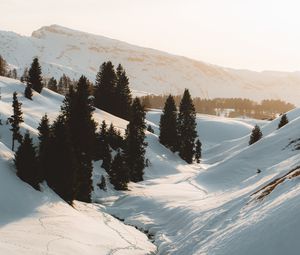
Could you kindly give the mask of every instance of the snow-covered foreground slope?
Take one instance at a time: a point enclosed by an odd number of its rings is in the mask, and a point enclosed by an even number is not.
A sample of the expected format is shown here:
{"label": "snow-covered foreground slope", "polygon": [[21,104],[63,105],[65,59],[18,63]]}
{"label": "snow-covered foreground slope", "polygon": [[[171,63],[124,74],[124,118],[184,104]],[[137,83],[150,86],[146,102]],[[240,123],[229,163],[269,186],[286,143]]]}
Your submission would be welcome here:
{"label": "snow-covered foreground slope", "polygon": [[[264,138],[248,147],[249,135],[256,120],[229,119],[204,115],[197,115],[198,131],[203,144],[203,159],[201,164],[189,165],[158,143],[158,127],[160,111],[154,110],[147,113],[147,120],[154,128],[155,134],[147,133],[147,141],[148,145],[146,155],[150,162],[149,166],[145,171],[145,181],[129,184],[130,190],[122,193],[110,190],[106,194],[97,190],[93,196],[95,204],[75,203],[75,208],[68,206],[44,184],[42,192],[37,192],[16,177],[13,165],[13,154],[11,150],[11,134],[5,120],[12,112],[11,101],[13,92],[17,91],[23,108],[25,121],[22,125],[22,132],[29,130],[34,137],[37,133],[36,128],[42,115],[46,113],[53,119],[57,116],[63,97],[45,89],[41,95],[35,93],[32,102],[23,97],[24,85],[17,81],[0,77],[1,96],[0,105],[0,117],[4,125],[0,126],[0,254],[88,254],[163,254],[188,255],[192,254],[245,255],[262,254],[266,255],[297,254],[299,249],[300,221],[297,216],[300,209],[300,182],[299,178],[300,154],[295,148],[300,147],[300,110],[296,109],[288,113],[289,124],[277,131],[279,119],[269,122],[259,122]],[[127,122],[97,109],[94,117],[99,124],[104,119],[124,131]],[[108,214],[124,219],[126,224],[133,225],[153,235],[157,249],[141,232],[120,222]],[[98,178],[102,172],[99,162],[94,162],[95,170],[94,177]],[[293,169],[297,169],[286,177],[280,178]]]}
{"label": "snow-covered foreground slope", "polygon": [[192,95],[208,98],[221,97],[248,97],[255,100],[274,98],[286,100],[299,106],[300,82],[300,73],[274,72],[267,71],[263,72],[257,72],[225,68],[155,50],[140,47],[128,44],[124,42],[73,30],[56,25],[51,25],[40,29],[34,32],[31,37],[22,36],[12,32],[0,31],[0,53],[13,67],[17,67],[20,74],[24,68],[29,66],[34,56],[38,56],[41,61],[43,72],[48,77],[52,76],[59,77],[64,73],[77,79],[82,73],[93,81],[101,63],[110,60],[116,65],[122,62],[130,78],[132,88],[136,94],[152,93],[157,94],[168,93],[181,94],[184,88],[189,88]]}
{"label": "snow-covered foreground slope", "polygon": [[[20,180],[16,175],[13,163],[13,152],[9,149],[11,145],[11,134],[5,121],[12,112],[11,102],[13,92],[17,90],[21,103],[25,121],[22,125],[22,132],[29,130],[33,136],[37,133],[36,127],[42,115],[46,113],[53,119],[58,113],[62,97],[45,89],[41,95],[35,93],[31,102],[23,97],[24,85],[14,80],[0,77],[1,96],[0,105],[0,116],[3,124],[0,129],[0,250],[0,254],[27,255],[53,254],[58,255],[76,254],[80,255],[85,254],[93,255],[106,254],[149,254],[156,251],[156,247],[148,241],[147,236],[138,231],[134,228],[126,225],[104,212],[102,205],[75,202],[75,208],[71,207],[63,201],[45,185],[43,192],[39,192]],[[125,128],[126,122],[101,111],[97,111],[94,118],[99,122],[104,119],[108,122],[112,121],[121,128]]]}
{"label": "snow-covered foreground slope", "polygon": [[[124,219],[127,223],[135,225],[147,230],[154,235],[158,249],[158,254],[194,254],[245,255],[262,254],[266,255],[297,254],[300,248],[298,237],[300,233],[300,221],[298,214],[300,207],[300,181],[297,175],[287,178],[276,186],[272,184],[260,191],[259,190],[273,180],[300,166],[300,153],[295,148],[300,137],[300,110],[296,109],[288,113],[290,123],[281,129],[277,131],[278,119],[266,124],[261,123],[264,139],[248,147],[249,135],[229,141],[224,141],[211,147],[204,153],[205,157],[201,165],[187,165],[152,141],[156,141],[155,135],[147,136],[152,148],[157,154],[147,154],[153,164],[146,175],[151,177],[142,183],[130,185],[131,191],[114,202],[107,203],[107,211]],[[217,127],[225,125],[222,119],[205,130],[206,121],[210,122],[209,118],[204,122],[204,116],[199,119],[199,132],[201,136],[201,121],[203,129],[212,136],[222,131]],[[231,133],[243,132],[244,126],[237,121]],[[160,178],[151,178],[152,167],[160,171]],[[150,120],[155,124],[157,117],[157,112],[148,114]],[[164,170],[170,168],[170,163],[176,170],[171,174]],[[261,169],[261,173],[257,173],[257,169]],[[171,163],[169,159],[174,157]]]}

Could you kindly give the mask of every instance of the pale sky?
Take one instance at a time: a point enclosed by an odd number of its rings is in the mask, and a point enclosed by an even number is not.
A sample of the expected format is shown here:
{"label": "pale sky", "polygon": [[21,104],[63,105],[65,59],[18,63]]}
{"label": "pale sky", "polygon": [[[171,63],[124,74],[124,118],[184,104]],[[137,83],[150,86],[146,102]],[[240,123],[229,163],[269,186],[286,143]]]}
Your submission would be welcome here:
{"label": "pale sky", "polygon": [[291,71],[300,70],[300,1],[294,0],[105,0],[0,0],[0,30],[8,30],[27,35],[44,25],[56,24],[125,41],[133,44],[153,48],[223,66],[236,68],[256,70],[274,70]]}

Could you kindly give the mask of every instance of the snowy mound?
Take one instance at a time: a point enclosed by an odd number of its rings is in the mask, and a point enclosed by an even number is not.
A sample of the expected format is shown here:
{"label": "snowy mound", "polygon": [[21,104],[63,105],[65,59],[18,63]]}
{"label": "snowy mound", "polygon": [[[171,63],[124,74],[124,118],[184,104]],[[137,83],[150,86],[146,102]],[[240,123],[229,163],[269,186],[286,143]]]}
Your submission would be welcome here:
{"label": "snowy mound", "polygon": [[256,72],[224,68],[179,56],[172,55],[164,52],[136,46],[123,42],[66,28],[56,25],[43,27],[32,33],[31,37],[21,36],[12,32],[0,31],[0,53],[8,62],[12,66],[17,68],[20,74],[24,68],[29,66],[34,56],[39,57],[44,73],[48,77],[53,76],[57,78],[64,73],[73,78],[78,78],[83,74],[93,81],[101,63],[110,60],[116,65],[120,63],[125,67],[131,82],[131,89],[138,95],[146,93],[161,94],[165,93],[181,94],[185,88],[189,88],[192,95],[206,98],[225,97],[248,97],[255,100],[268,99],[282,99],[298,105],[300,73],[270,72]]}

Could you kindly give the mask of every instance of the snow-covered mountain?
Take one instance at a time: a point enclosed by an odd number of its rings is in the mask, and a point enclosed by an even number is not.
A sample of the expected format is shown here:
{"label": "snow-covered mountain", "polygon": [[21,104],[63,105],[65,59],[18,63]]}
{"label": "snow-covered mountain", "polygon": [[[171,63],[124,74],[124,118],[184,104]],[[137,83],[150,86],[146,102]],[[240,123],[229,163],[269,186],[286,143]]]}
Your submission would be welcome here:
{"label": "snow-covered mountain", "polygon": [[58,77],[65,73],[70,76],[78,78],[82,74],[86,75],[89,79],[94,80],[100,64],[105,61],[110,60],[116,65],[122,63],[131,79],[131,88],[138,94],[148,93],[159,94],[166,93],[181,94],[184,88],[189,88],[193,96],[198,96],[207,98],[222,97],[245,97],[256,100],[267,99],[283,99],[299,106],[300,88],[300,72],[257,72],[225,68],[151,49],[135,46],[124,42],[73,30],[56,25],[50,25],[33,32],[31,37],[22,36],[12,32],[0,31],[0,54],[13,66],[18,68],[20,72],[31,63],[33,56],[38,56],[41,61],[44,75]]}

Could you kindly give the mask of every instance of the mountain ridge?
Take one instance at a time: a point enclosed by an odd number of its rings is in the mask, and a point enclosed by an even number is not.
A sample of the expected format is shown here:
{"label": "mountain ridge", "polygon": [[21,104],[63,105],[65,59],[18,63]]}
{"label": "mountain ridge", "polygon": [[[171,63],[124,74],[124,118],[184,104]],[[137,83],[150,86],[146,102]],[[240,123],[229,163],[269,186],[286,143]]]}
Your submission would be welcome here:
{"label": "mountain ridge", "polygon": [[78,78],[82,73],[93,81],[101,63],[110,60],[116,65],[120,63],[124,66],[131,81],[131,87],[135,95],[148,94],[181,94],[184,88],[189,88],[193,96],[197,96],[205,98],[226,97],[245,97],[258,101],[265,99],[281,99],[299,105],[298,100],[300,93],[300,72],[289,72],[267,71],[258,72],[241,69],[241,70],[223,67],[157,50],[133,45],[122,41],[71,29],[57,25],[51,25],[42,27],[34,31],[31,37],[23,36],[13,32],[0,31],[0,52],[10,65],[17,68],[20,74],[25,67],[30,65],[33,56],[38,56],[42,65],[43,73],[46,77],[52,77],[58,78],[64,73],[73,78]]}

